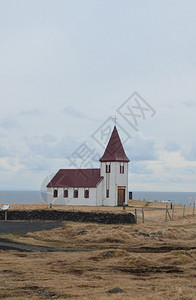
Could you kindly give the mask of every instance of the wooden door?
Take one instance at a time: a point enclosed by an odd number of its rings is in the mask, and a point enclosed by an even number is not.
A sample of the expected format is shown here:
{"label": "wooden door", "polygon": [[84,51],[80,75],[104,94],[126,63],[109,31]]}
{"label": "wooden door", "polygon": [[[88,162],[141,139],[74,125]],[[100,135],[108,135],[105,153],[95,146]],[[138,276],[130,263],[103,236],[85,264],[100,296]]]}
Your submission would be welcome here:
{"label": "wooden door", "polygon": [[119,206],[123,205],[123,204],[125,201],[125,189],[123,188],[118,188],[118,204]]}

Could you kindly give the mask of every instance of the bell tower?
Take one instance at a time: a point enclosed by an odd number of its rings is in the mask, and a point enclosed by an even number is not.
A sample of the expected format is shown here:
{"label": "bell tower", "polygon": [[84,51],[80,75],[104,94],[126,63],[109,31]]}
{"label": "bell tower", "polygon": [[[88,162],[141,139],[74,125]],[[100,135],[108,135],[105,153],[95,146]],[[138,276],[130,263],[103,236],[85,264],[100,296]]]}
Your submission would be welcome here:
{"label": "bell tower", "polygon": [[130,161],[126,155],[119,136],[116,126],[115,125],[107,146],[103,155],[100,159],[101,165],[101,174],[104,178],[103,182],[102,201],[102,205],[107,206],[119,206],[124,204],[127,205],[128,197],[128,165],[129,161]]}

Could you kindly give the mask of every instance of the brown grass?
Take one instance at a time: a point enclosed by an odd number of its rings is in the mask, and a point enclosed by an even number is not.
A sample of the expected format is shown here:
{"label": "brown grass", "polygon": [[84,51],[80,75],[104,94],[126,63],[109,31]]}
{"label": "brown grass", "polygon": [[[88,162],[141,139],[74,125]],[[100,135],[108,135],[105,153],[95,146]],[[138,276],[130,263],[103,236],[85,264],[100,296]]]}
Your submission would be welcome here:
{"label": "brown grass", "polygon": [[[59,248],[90,249],[92,252],[76,252],[72,253],[60,252],[34,252],[0,251],[0,298],[9,299],[70,299],[119,300],[123,299],[154,300],[170,299],[179,300],[191,300],[196,299],[196,217],[191,215],[182,218],[182,207],[176,207],[176,214],[174,220],[165,222],[165,212],[161,210],[166,204],[150,203],[146,208],[145,215],[146,223],[142,224],[140,215],[138,225],[105,225],[101,224],[65,222],[63,227],[41,232],[29,233],[25,236],[6,236],[13,240],[31,244],[47,245]],[[133,209],[145,206],[145,202],[132,202],[127,210]],[[123,289],[126,293],[113,294],[107,293],[108,290],[116,287]],[[116,212],[120,208],[111,208]],[[152,210],[155,206],[158,210]],[[93,208],[82,208],[87,210]],[[59,209],[66,209],[61,207]]]}

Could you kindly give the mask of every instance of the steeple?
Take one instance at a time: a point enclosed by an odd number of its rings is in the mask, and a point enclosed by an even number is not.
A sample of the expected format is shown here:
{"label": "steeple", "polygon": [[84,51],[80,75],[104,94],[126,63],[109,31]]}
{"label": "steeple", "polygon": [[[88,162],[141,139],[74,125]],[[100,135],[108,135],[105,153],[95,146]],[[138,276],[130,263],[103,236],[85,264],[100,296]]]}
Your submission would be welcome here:
{"label": "steeple", "polygon": [[114,128],[107,146],[105,151],[103,155],[100,159],[100,162],[116,162],[114,161],[121,162],[128,162],[130,161],[126,155],[120,139],[116,126],[114,126]]}

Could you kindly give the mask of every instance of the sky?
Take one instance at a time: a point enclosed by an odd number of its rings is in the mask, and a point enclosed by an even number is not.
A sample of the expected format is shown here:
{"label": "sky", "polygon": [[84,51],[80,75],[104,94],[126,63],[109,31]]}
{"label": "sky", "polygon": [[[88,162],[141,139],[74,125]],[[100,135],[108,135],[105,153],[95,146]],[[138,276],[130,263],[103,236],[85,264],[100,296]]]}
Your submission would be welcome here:
{"label": "sky", "polygon": [[196,2],[192,0],[121,0],[55,0],[0,0],[0,181],[0,189],[38,190],[45,185],[49,178],[61,168],[84,167],[99,167],[99,159],[102,155],[115,121],[127,155],[131,161],[129,165],[129,191],[180,191],[195,192],[196,172],[196,141],[195,137],[196,121]]}

